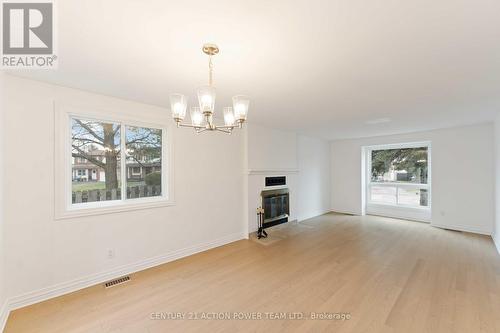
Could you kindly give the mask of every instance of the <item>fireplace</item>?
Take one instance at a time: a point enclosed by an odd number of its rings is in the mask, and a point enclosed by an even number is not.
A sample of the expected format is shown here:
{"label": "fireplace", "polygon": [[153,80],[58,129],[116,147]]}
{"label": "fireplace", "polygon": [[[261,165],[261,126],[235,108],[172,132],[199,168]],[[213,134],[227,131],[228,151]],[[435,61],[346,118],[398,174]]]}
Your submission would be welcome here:
{"label": "fireplace", "polygon": [[274,190],[265,190],[261,192],[262,202],[262,206],[264,210],[264,215],[263,228],[267,228],[276,225],[288,222],[289,212],[289,193],[288,189],[278,189]]}

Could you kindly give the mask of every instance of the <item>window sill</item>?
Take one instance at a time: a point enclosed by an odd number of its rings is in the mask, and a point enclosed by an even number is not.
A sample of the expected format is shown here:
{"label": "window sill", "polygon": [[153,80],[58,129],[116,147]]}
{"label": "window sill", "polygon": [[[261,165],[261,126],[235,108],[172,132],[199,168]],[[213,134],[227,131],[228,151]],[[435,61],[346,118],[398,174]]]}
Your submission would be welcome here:
{"label": "window sill", "polygon": [[431,210],[430,207],[421,206],[417,206],[401,205],[386,203],[370,202],[366,205],[369,207],[380,207],[389,208],[409,210],[429,211]]}
{"label": "window sill", "polygon": [[400,218],[429,223],[431,220],[431,207],[417,207],[386,204],[380,204],[368,203],[366,206],[366,213],[372,215],[377,215],[390,217],[395,218]]}
{"label": "window sill", "polygon": [[378,182],[370,181],[368,185],[369,186],[375,186],[396,187],[401,187],[416,188],[420,188],[425,189],[429,188],[429,184],[418,183],[402,182],[393,181],[389,182]]}
{"label": "window sill", "polygon": [[104,205],[97,207],[91,204],[80,204],[67,209],[61,212],[56,212],[55,220],[58,220],[75,218],[88,216],[103,215],[145,209],[175,206],[175,202],[162,198],[160,199],[150,199],[146,200],[136,199],[137,202],[125,202],[120,201],[114,202],[108,202]]}

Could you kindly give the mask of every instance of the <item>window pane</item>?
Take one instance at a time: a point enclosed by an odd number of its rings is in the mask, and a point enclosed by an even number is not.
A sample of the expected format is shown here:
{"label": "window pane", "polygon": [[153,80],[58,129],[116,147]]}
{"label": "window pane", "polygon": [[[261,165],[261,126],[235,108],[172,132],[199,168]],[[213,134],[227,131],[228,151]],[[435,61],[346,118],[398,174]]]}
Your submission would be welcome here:
{"label": "window pane", "polygon": [[126,153],[127,199],[133,198],[161,196],[162,192],[162,131],[158,129],[140,127],[126,126]]}
{"label": "window pane", "polygon": [[412,183],[427,184],[428,170],[428,147],[419,147],[417,148],[410,148],[375,150],[372,151],[371,162],[372,167],[371,174],[371,182],[401,182]]}
{"label": "window pane", "polygon": [[71,119],[72,133],[72,203],[75,204],[98,201],[121,200],[120,179],[120,125],[109,123],[73,118]]}
{"label": "window pane", "polygon": [[428,206],[428,193],[426,189],[410,188],[399,187],[398,194],[398,204],[414,206]]}
{"label": "window pane", "polygon": [[371,186],[370,191],[370,197],[372,202],[391,204],[396,204],[397,202],[396,195],[397,191],[396,187],[382,186]]}

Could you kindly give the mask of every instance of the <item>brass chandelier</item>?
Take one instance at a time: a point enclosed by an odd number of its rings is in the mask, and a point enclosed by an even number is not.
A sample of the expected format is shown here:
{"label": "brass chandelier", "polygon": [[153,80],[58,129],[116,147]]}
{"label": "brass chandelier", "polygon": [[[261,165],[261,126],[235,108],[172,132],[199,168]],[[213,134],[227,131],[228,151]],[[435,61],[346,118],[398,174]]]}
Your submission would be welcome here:
{"label": "brass chandelier", "polygon": [[218,131],[230,134],[234,128],[242,128],[243,124],[247,118],[249,103],[249,99],[245,96],[240,95],[232,97],[233,107],[223,107],[224,121],[224,125],[218,125],[214,124],[213,119],[216,93],[213,84],[213,68],[212,57],[220,52],[217,45],[213,44],[204,44],[202,49],[204,53],[209,56],[209,76],[208,85],[200,87],[197,91],[199,106],[190,107],[190,112],[191,124],[182,123],[186,115],[187,103],[186,96],[176,93],[170,95],[170,99],[172,116],[178,127],[185,127],[194,128],[197,134],[206,131]]}

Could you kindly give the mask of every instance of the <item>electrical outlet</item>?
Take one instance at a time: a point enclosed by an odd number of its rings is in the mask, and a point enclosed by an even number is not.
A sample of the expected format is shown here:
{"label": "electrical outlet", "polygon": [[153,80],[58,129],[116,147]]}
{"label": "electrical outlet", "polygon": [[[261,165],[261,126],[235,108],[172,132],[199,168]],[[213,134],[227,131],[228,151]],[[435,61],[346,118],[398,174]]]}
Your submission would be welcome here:
{"label": "electrical outlet", "polygon": [[112,259],[115,258],[115,253],[114,249],[109,249],[107,254],[108,258],[108,259]]}

